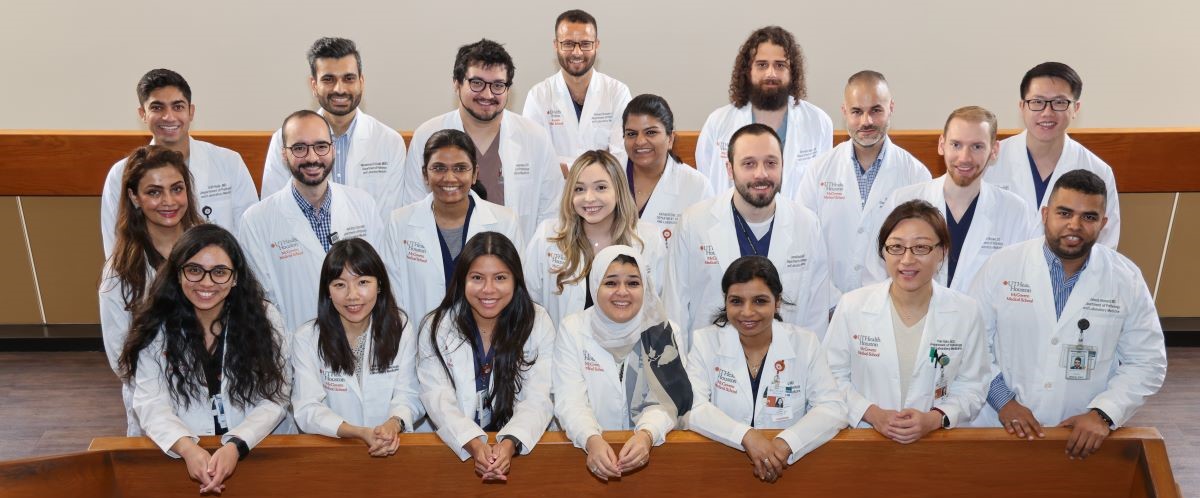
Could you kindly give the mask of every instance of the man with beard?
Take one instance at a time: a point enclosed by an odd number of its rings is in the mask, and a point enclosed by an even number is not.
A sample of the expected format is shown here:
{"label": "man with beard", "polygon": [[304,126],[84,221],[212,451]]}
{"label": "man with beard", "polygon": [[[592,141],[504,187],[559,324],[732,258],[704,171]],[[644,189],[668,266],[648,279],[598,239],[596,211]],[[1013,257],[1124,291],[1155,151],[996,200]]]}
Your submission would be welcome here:
{"label": "man with beard", "polygon": [[1034,67],[1025,74],[1020,85],[1021,99],[1018,104],[1026,130],[1002,141],[996,165],[987,172],[987,180],[1000,187],[1015,193],[1035,210],[1047,205],[1046,189],[1062,175],[1076,169],[1085,169],[1098,175],[1108,187],[1107,213],[1108,222],[1098,238],[1099,242],[1113,248],[1117,248],[1120,232],[1120,212],[1115,177],[1109,165],[1067,135],[1068,128],[1079,112],[1082,87],[1081,77],[1068,65],[1056,62],[1045,62]]}
{"label": "man with beard", "polygon": [[[955,110],[948,117],[938,143],[939,154],[943,156],[947,172],[939,178],[901,188],[895,191],[883,209],[884,217],[897,206],[912,199],[922,199],[937,207],[946,219],[950,234],[948,255],[937,276],[938,283],[961,292],[967,292],[976,274],[988,258],[999,249],[1035,237],[1038,232],[1028,206],[1015,195],[984,181],[983,176],[989,163],[995,159],[998,147],[996,142],[997,120],[993,113],[979,106],[967,106]],[[863,263],[870,273],[865,279],[864,284],[886,280],[887,274],[880,253],[867,253]],[[877,237],[881,222],[877,223],[868,230]]]}
{"label": "man with beard", "polygon": [[894,105],[888,83],[881,73],[865,70],[852,75],[846,84],[842,112],[850,139],[816,158],[799,181],[799,200],[819,217],[831,260],[833,281],[840,291],[848,292],[862,286],[865,270],[863,261],[873,244],[878,229],[889,212],[883,208],[896,188],[931,180],[929,170],[907,151],[891,143],[888,137],[889,124]]}
{"label": "man with beard", "polygon": [[[971,293],[979,302],[994,354],[993,379],[986,404],[973,425],[1002,427],[1019,438],[1045,437],[1043,427],[1051,424],[1072,429],[1065,448],[1069,458],[1084,458],[1097,451],[1109,433],[1127,423],[1147,397],[1157,392],[1164,380],[1167,366],[1163,334],[1151,294],[1137,265],[1108,246],[1095,244],[1107,221],[1105,214],[1108,188],[1099,176],[1088,170],[1074,170],[1059,176],[1041,213],[1045,235],[1001,250],[988,260],[972,286]],[[1073,358],[1081,358],[1082,369],[1072,369]]]}
{"label": "man with beard", "polygon": [[[403,175],[402,171],[406,150],[400,134],[359,109],[365,84],[360,55],[353,41],[342,38],[321,38],[313,44],[307,55],[310,71],[310,88],[320,107],[319,111],[332,125],[337,160],[333,166],[331,182],[365,190],[377,200],[380,214],[385,218],[394,209],[402,205],[401,201]],[[285,144],[278,129],[272,137],[266,158],[262,181],[262,198],[287,187],[290,173],[278,150]]]}
{"label": "man with beard", "polygon": [[445,129],[455,129],[467,133],[477,149],[478,180],[474,188],[487,201],[511,208],[517,214],[521,234],[529,236],[543,220],[557,217],[564,181],[554,149],[546,132],[536,123],[518,114],[506,110],[507,98],[513,82],[515,67],[511,57],[499,43],[484,39],[458,48],[452,74],[453,88],[460,104],[457,109],[431,119],[419,126],[414,132],[405,166],[405,202],[418,202],[430,193],[422,177],[425,143],[434,132]]}
{"label": "man with beard", "polygon": [[690,347],[692,331],[708,325],[719,310],[725,305],[721,283],[725,271],[734,260],[744,256],[759,255],[770,259],[778,271],[782,282],[782,305],[778,312],[783,321],[802,326],[822,337],[827,325],[829,311],[839,297],[830,280],[827,254],[816,215],[803,206],[778,194],[784,168],[783,147],[773,129],[763,124],[749,124],[733,133],[727,153],[726,172],[733,180],[734,188],[726,188],[723,195],[694,204],[684,211],[671,244],[667,278],[672,285],[664,285],[664,300],[669,316],[684,328],[684,352]]}
{"label": "man with beard", "polygon": [[318,304],[317,295],[320,269],[326,253],[335,241],[361,236],[373,244],[380,240],[382,225],[375,200],[364,190],[331,182],[329,178],[338,153],[334,145],[331,125],[321,114],[303,109],[288,116],[281,127],[280,141],[283,145],[276,152],[293,177],[287,187],[268,196],[245,212],[238,238],[269,299],[284,316],[288,332],[295,330],[303,323],[316,317]]}
{"label": "man with beard", "polygon": [[787,166],[781,193],[786,197],[796,201],[799,181],[812,159],[832,147],[832,121],[825,112],[804,100],[806,92],[804,57],[792,34],[779,26],[767,26],[754,31],[742,46],[735,61],[729,90],[730,104],[717,109],[707,118],[697,141],[695,153],[697,169],[709,179],[715,192],[725,191],[732,183],[725,171],[726,155],[730,138],[735,131],[749,123],[762,123],[772,128],[783,142],[783,159]]}
{"label": "man with beard", "polygon": [[[139,101],[138,114],[153,136],[151,144],[160,145],[182,154],[193,177],[193,195],[197,203],[195,210],[208,222],[218,224],[234,233],[244,211],[258,200],[252,178],[242,158],[237,152],[192,138],[189,133],[195,110],[189,84],[180,74],[168,69],[153,69],[143,75],[136,88]],[[125,187],[121,184],[127,158],[123,158],[110,168],[103,187],[101,199],[101,229],[105,258],[110,257],[116,242],[116,225],[120,204],[125,197]]]}
{"label": "man with beard", "polygon": [[626,158],[622,137],[621,116],[631,97],[628,87],[621,82],[595,70],[594,66],[600,45],[595,18],[583,10],[569,10],[559,15],[555,23],[555,38],[553,42],[561,70],[530,89],[525,100],[523,116],[541,125],[549,133],[565,177],[568,168],[581,153],[590,150],[608,150],[624,165]]}

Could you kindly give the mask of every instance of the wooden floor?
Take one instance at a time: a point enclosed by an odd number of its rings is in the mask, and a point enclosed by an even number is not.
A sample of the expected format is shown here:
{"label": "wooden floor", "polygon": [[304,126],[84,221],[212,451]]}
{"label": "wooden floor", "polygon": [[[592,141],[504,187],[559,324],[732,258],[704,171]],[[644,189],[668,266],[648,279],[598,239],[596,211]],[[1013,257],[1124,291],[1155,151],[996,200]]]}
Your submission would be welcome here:
{"label": "wooden floor", "polygon": [[[0,421],[0,460],[85,450],[93,436],[123,436],[125,426],[118,381],[107,365],[104,354],[97,352],[75,352],[71,353],[0,353]],[[1166,385],[1135,416],[1130,425],[1156,427],[1164,435],[1176,480],[1181,484],[1184,496],[1200,496],[1200,380],[1200,348],[1169,348],[1169,367]]]}

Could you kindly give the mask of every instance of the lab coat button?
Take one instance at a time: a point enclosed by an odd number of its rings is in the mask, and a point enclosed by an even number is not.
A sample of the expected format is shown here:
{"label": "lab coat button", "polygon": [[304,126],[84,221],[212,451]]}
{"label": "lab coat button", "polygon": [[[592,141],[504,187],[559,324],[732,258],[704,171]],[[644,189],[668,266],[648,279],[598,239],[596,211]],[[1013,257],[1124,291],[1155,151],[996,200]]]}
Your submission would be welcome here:
{"label": "lab coat button", "polygon": [[1059,343],[1059,339],[1058,338],[1054,338],[1050,341],[1051,343],[1051,345],[1056,345]]}
{"label": "lab coat button", "polygon": [[857,231],[858,234],[862,234],[864,233],[864,229],[863,227],[859,227]]}
{"label": "lab coat button", "polygon": [[1053,384],[1050,382],[1048,382],[1044,384],[1045,389],[1051,389]]}
{"label": "lab coat button", "polygon": [[854,270],[856,271],[860,271],[863,269],[862,265],[855,265]]}

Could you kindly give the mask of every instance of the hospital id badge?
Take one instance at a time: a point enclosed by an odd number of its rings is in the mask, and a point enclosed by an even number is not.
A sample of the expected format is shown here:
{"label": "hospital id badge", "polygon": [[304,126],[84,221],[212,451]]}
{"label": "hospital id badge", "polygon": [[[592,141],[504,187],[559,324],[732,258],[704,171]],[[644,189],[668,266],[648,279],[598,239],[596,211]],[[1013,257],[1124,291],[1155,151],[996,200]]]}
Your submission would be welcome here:
{"label": "hospital id badge", "polygon": [[216,421],[218,427],[222,430],[228,430],[228,423],[222,395],[218,394],[211,397],[211,411],[215,421]]}
{"label": "hospital id badge", "polygon": [[1095,365],[1095,359],[1096,355],[1095,348],[1081,344],[1069,345],[1064,347],[1065,352],[1063,365],[1065,373],[1065,380],[1089,380],[1092,371]]}
{"label": "hospital id badge", "polygon": [[481,390],[476,392],[476,421],[481,428],[491,425],[492,411],[487,405],[488,390]]}
{"label": "hospital id badge", "polygon": [[780,422],[792,419],[794,415],[793,413],[792,398],[798,388],[794,386],[781,386],[774,384],[766,389],[765,396],[765,407],[773,422]]}
{"label": "hospital id badge", "polygon": [[944,397],[948,394],[948,383],[945,376],[944,367],[937,368],[938,376],[935,384],[934,395],[934,401],[938,400]]}

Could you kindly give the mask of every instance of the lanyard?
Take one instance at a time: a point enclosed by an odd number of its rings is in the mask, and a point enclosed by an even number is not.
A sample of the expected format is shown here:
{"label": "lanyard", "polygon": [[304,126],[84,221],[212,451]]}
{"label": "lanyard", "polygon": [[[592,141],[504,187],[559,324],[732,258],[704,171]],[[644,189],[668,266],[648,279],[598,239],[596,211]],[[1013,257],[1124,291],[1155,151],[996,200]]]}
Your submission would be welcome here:
{"label": "lanyard", "polygon": [[495,344],[485,353],[483,351],[483,344],[481,332],[475,322],[473,316],[468,315],[469,324],[472,329],[474,367],[476,386],[476,391],[486,390],[490,382],[495,352]]}
{"label": "lanyard", "polygon": [[767,233],[760,239],[756,240],[747,222],[737,210],[731,201],[731,207],[733,214],[735,225],[740,233],[739,242],[740,252],[742,257],[753,255],[767,257],[773,232],[774,217],[772,217]]}
{"label": "lanyard", "polygon": [[[437,232],[442,258],[443,269],[445,281],[447,285],[451,282],[457,258],[451,258],[449,248],[446,241],[442,235],[441,229],[437,227],[435,221],[435,231]],[[474,198],[468,195],[469,204],[462,228],[459,252],[461,256],[461,251],[467,241],[467,236],[470,222],[475,206]]]}

